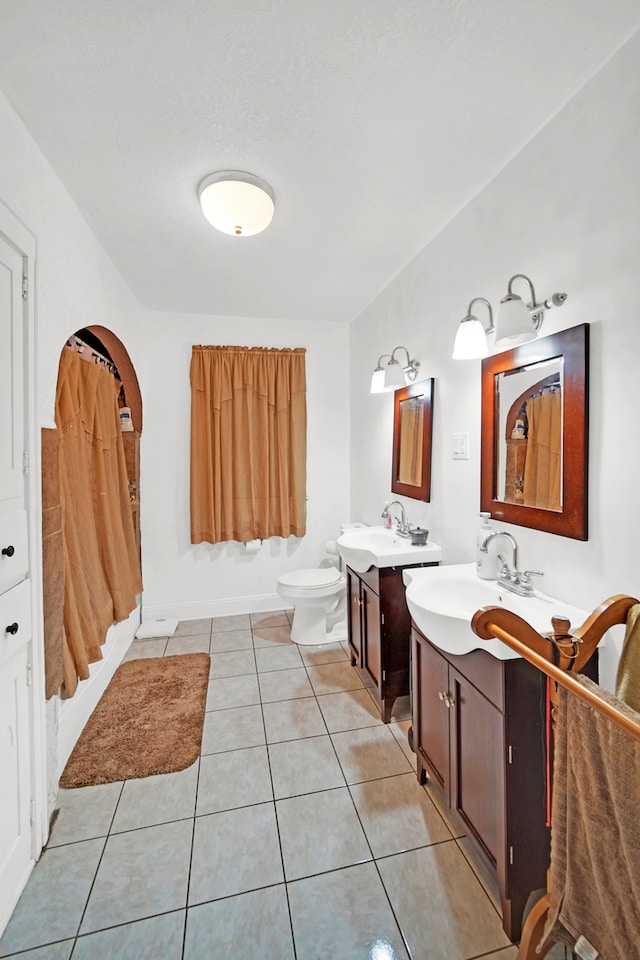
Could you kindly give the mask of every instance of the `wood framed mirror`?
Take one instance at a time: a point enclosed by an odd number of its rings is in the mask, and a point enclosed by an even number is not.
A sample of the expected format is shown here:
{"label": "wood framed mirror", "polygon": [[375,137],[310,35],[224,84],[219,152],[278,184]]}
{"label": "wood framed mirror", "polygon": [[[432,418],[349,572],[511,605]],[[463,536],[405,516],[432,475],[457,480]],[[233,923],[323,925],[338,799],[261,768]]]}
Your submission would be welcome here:
{"label": "wood framed mirror", "polygon": [[395,391],[394,396],[394,418],[392,472],[391,491],[410,498],[426,501],[430,501],[433,404],[433,394],[434,380],[430,378]]}
{"label": "wood framed mirror", "polygon": [[580,540],[587,540],[588,495],[588,324],[583,324],[519,346],[483,360],[482,371],[481,507],[496,519]]}

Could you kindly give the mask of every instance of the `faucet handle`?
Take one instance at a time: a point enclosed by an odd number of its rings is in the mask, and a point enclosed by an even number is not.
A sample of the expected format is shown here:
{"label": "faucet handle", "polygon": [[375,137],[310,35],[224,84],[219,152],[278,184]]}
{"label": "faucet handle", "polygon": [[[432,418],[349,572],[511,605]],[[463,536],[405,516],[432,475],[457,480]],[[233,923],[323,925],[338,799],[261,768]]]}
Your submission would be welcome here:
{"label": "faucet handle", "polygon": [[522,574],[522,578],[525,578],[530,581],[531,576],[541,577],[544,576],[544,572],[540,571],[531,570],[527,570]]}

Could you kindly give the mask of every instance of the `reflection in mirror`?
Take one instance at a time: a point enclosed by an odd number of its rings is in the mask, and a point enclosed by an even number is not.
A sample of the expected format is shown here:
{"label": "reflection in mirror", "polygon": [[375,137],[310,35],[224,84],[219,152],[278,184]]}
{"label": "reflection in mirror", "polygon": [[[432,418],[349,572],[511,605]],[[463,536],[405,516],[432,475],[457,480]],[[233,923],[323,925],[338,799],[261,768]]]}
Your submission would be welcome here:
{"label": "reflection in mirror", "polygon": [[559,358],[509,370],[495,376],[496,408],[499,425],[496,478],[497,482],[496,499],[528,506],[558,511],[562,510],[562,438],[563,416],[562,392],[563,359]]}
{"label": "reflection in mirror", "polygon": [[400,459],[398,477],[399,482],[408,484],[412,486],[420,486],[422,473],[424,407],[422,395],[400,401]]}
{"label": "reflection in mirror", "polygon": [[396,391],[394,395],[394,431],[393,440],[392,491],[411,498],[428,501],[430,496],[433,379],[427,379]]}
{"label": "reflection in mirror", "polygon": [[583,540],[587,539],[588,341],[588,323],[527,343],[482,360],[481,511],[490,512],[495,519]]}

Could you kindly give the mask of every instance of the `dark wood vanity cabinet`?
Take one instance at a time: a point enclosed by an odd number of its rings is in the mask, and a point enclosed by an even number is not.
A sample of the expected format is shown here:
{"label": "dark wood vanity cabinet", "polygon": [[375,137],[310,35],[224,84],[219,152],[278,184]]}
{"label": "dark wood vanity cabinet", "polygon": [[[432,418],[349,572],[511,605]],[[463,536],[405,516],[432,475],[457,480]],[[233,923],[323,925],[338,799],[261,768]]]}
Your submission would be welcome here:
{"label": "dark wood vanity cabinet", "polygon": [[409,667],[411,620],[406,603],[402,572],[409,566],[433,566],[438,564],[414,564],[400,567],[372,568],[363,573],[357,573],[350,568],[346,568],[348,598],[348,635],[351,664],[357,669],[364,683],[373,694],[385,723],[390,721],[395,698],[409,694]]}
{"label": "dark wood vanity cabinet", "polygon": [[523,659],[499,660],[481,649],[462,656],[444,655],[414,625],[412,631],[413,741],[417,756],[417,776],[423,784],[428,777],[436,783],[445,801],[497,878],[502,905],[504,930],[512,941],[520,938],[523,910],[531,892],[546,886],[546,872],[549,862],[549,831],[546,825],[545,687],[540,673]]}

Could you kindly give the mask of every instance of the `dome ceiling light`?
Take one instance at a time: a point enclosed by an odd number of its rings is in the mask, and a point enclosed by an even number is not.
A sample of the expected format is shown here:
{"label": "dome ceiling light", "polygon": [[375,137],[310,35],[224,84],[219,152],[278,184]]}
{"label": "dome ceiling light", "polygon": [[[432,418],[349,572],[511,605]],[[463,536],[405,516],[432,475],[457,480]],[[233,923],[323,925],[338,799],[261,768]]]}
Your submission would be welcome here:
{"label": "dome ceiling light", "polygon": [[219,171],[208,176],[200,183],[198,191],[200,202],[205,218],[218,230],[228,235],[245,237],[259,234],[268,227],[273,217],[275,206],[273,191],[267,183],[255,175],[240,171]]}

